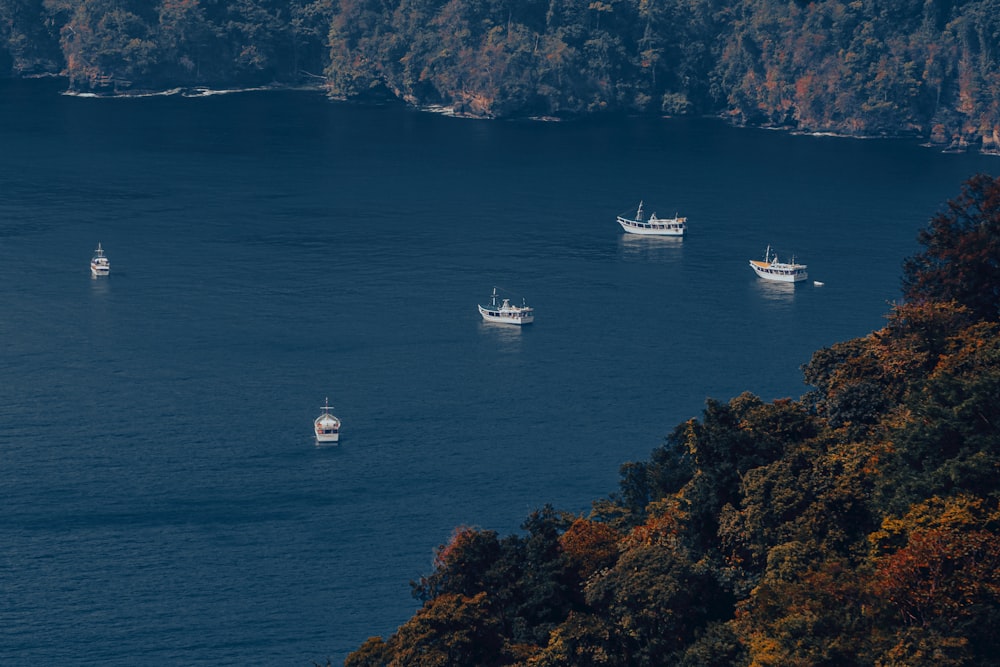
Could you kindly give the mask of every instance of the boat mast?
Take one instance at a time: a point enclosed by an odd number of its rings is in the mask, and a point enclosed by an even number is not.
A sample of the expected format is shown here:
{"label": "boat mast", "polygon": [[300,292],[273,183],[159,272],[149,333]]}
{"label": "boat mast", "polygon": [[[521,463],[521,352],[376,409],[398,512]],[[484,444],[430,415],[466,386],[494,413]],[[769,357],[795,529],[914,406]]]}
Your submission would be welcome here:
{"label": "boat mast", "polygon": [[636,220],[637,222],[641,222],[642,221],[643,213],[643,201],[640,201],[636,216]]}

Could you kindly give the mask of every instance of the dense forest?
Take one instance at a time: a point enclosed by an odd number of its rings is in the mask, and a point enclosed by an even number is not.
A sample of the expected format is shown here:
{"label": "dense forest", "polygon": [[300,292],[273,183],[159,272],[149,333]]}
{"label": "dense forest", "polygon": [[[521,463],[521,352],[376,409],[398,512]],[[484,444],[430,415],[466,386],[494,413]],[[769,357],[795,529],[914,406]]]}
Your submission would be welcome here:
{"label": "dense forest", "polygon": [[727,402],[709,401],[701,417],[679,425],[648,460],[622,466],[619,491],[595,503],[586,517],[544,508],[526,518],[523,534],[502,537],[493,531],[463,526],[437,551],[433,572],[411,585],[423,607],[390,638],[371,637],[345,660],[346,667],[448,667],[863,666],[997,665],[1000,637],[1000,179],[979,175],[967,181],[959,195],[918,234],[922,250],[903,264],[903,301],[893,307],[882,330],[817,351],[803,370],[810,391],[798,400],[765,401],[746,393]]}
{"label": "dense forest", "polygon": [[911,135],[958,150],[1000,151],[1000,0],[440,0],[0,0],[0,70],[16,75],[62,74],[74,90],[121,93],[177,87],[262,85],[271,83],[324,85],[334,97],[390,96],[418,105],[442,104],[476,117],[573,116],[598,113],[720,114],[737,123],[864,136]]}

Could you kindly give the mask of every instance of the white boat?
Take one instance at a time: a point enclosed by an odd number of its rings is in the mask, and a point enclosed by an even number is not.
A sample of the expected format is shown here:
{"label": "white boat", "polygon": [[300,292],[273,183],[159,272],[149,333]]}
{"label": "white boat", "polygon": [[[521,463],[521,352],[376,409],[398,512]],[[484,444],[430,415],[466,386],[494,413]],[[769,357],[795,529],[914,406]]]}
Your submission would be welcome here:
{"label": "white boat", "polygon": [[490,305],[477,304],[478,309],[483,319],[488,322],[522,325],[532,323],[535,315],[533,309],[525,304],[521,306],[512,305],[507,298],[500,299],[496,288],[494,287]]}
{"label": "white boat", "polygon": [[110,264],[108,259],[105,255],[100,242],[95,250],[95,254],[91,260],[90,264],[91,270],[93,276],[105,276],[109,275],[110,269]]}
{"label": "white boat", "polygon": [[314,428],[316,439],[318,443],[339,442],[339,431],[341,423],[339,419],[331,413],[328,398],[321,414],[314,422]]}
{"label": "white boat", "polygon": [[634,220],[621,215],[617,216],[617,220],[625,232],[643,235],[672,236],[683,236],[686,229],[687,217],[679,217],[675,214],[675,218],[659,219],[654,212],[647,220],[643,220],[643,202],[640,202]]}
{"label": "white boat", "polygon": [[768,245],[765,254],[764,260],[749,260],[750,266],[759,277],[768,280],[783,282],[799,282],[808,279],[807,265],[795,263],[794,256],[789,264],[778,260],[777,255],[772,253],[770,245]]}

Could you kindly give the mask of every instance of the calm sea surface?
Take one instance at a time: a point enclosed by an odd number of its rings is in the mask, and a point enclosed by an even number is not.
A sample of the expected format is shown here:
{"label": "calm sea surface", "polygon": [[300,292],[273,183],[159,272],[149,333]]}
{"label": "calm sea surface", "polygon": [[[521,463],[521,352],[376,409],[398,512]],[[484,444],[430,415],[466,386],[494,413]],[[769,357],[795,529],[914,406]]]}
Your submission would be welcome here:
{"label": "calm sea surface", "polygon": [[[805,393],[799,368],[817,349],[879,328],[898,291],[901,260],[917,250],[915,234],[973,172],[1000,172],[997,159],[941,154],[906,141],[859,141],[733,129],[712,120],[623,120],[573,123],[479,122],[405,110],[331,103],[318,93],[249,93],[198,98],[82,99],[62,96],[60,83],[0,82],[0,664],[153,665],[302,665],[342,659],[371,635],[389,635],[416,610],[407,582],[431,571],[433,550],[460,524],[515,533],[529,512],[547,503],[578,513],[616,489],[621,462],[645,459],[677,423],[699,414],[707,397],[728,400],[746,389],[768,400]],[[684,241],[625,237],[614,220],[644,198],[647,212],[690,217]],[[770,244],[803,262],[822,287],[765,285],[746,266]],[[495,285],[536,307],[536,322],[523,330],[482,324],[475,309]],[[340,447],[317,449],[310,428],[327,396],[344,423]],[[113,264],[109,279],[92,280],[87,262],[99,241]]]}

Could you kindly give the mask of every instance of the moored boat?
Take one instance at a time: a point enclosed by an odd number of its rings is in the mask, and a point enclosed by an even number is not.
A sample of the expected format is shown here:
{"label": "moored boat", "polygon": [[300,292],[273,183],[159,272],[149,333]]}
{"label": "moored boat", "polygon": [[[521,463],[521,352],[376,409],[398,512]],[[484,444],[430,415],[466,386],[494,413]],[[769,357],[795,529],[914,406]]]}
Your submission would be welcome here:
{"label": "moored boat", "polygon": [[477,304],[478,309],[484,321],[498,323],[521,325],[533,323],[534,315],[534,309],[524,304],[520,306],[512,305],[508,298],[501,298],[494,286],[490,305]]}
{"label": "moored boat", "polygon": [[782,282],[799,282],[808,279],[807,265],[795,263],[794,256],[790,262],[780,262],[776,254],[772,252],[771,246],[767,245],[764,260],[749,260],[750,266],[759,277],[768,280]]}
{"label": "moored boat", "polygon": [[322,413],[314,422],[314,430],[317,443],[339,442],[339,431],[341,424],[340,420],[330,412],[328,397]]}
{"label": "moored boat", "polygon": [[625,231],[632,234],[666,236],[683,236],[686,230],[687,217],[680,217],[675,214],[674,218],[661,219],[656,216],[655,211],[648,219],[644,219],[643,202],[640,202],[634,218],[629,218],[622,215],[617,216],[617,221]]}
{"label": "moored boat", "polygon": [[110,264],[108,259],[105,255],[100,243],[99,243],[91,260],[90,264],[92,276],[107,276],[110,272]]}

